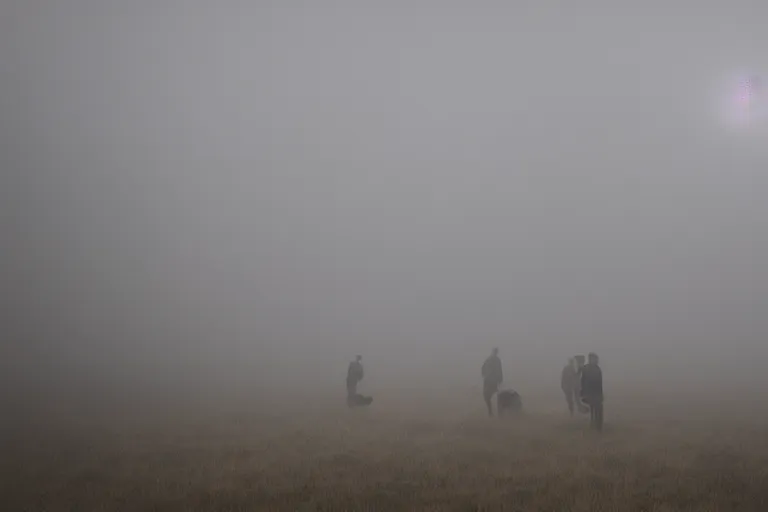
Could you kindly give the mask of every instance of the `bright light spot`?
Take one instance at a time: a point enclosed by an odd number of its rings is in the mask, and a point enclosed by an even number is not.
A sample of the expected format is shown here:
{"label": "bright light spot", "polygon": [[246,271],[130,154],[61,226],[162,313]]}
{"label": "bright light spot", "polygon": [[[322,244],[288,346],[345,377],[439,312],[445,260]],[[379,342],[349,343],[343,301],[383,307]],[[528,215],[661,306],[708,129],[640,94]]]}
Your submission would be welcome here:
{"label": "bright light spot", "polygon": [[752,131],[762,127],[768,126],[768,99],[763,86],[761,77],[756,74],[742,74],[729,81],[726,90],[722,112],[728,126],[735,129]]}

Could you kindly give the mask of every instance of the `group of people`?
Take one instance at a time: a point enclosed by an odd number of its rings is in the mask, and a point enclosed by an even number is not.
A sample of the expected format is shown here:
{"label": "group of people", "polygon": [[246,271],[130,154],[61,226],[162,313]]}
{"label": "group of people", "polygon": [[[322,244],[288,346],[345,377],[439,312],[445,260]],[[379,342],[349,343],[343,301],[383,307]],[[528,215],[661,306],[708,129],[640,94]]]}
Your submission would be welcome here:
{"label": "group of people", "polygon": [[[561,388],[565,395],[570,415],[573,416],[576,408],[583,413],[589,412],[591,419],[591,427],[598,431],[602,430],[603,422],[603,396],[602,371],[599,365],[599,357],[594,353],[589,353],[586,365],[584,355],[578,355],[568,360],[568,364],[563,368],[561,376]],[[493,416],[493,411],[491,399],[499,391],[499,387],[503,380],[503,373],[501,361],[498,355],[498,348],[494,348],[491,355],[486,359],[482,366],[483,388],[483,396],[489,416]]]}
{"label": "group of people", "polygon": [[[593,429],[600,431],[603,425],[603,396],[602,371],[599,365],[599,357],[594,353],[590,353],[585,364],[585,358],[582,354],[569,359],[561,374],[561,388],[565,396],[570,415],[573,416],[576,410],[583,413],[589,412]],[[483,396],[489,416],[493,416],[492,397],[498,394],[498,408],[505,406],[519,409],[521,405],[519,394],[511,390],[500,391],[499,387],[503,381],[503,371],[498,348],[494,348],[491,354],[484,362],[481,370],[483,381]],[[370,405],[372,398],[357,394],[357,386],[364,376],[362,356],[358,355],[349,365],[347,375],[347,402],[350,407],[358,405]]]}
{"label": "group of people", "polygon": [[573,416],[576,408],[579,412],[590,413],[592,429],[602,430],[603,422],[603,396],[602,371],[599,365],[599,357],[594,353],[589,353],[586,365],[584,355],[578,355],[569,359],[561,374],[561,388],[565,396],[570,415]]}

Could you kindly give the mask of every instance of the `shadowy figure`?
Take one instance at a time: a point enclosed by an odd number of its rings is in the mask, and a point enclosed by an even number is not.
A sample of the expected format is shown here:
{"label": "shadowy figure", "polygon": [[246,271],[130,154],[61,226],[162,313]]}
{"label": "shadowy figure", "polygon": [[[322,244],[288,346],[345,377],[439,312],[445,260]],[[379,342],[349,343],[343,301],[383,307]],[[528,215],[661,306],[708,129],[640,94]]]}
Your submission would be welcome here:
{"label": "shadowy figure", "polygon": [[581,371],[581,396],[583,400],[590,408],[591,422],[591,427],[598,431],[602,431],[603,423],[603,391],[602,372],[599,363],[599,357],[594,353],[590,353],[588,357],[588,364],[583,367]]}
{"label": "shadowy figure", "polygon": [[574,413],[574,406],[579,400],[578,390],[579,386],[577,384],[579,377],[575,364],[575,358],[569,358],[567,365],[562,369],[561,376],[561,389],[565,396],[570,416],[573,417]]}
{"label": "shadowy figure", "polygon": [[491,400],[493,396],[497,391],[499,386],[503,380],[503,375],[501,362],[498,356],[498,348],[494,348],[491,355],[485,361],[482,366],[483,388],[483,397],[487,407],[489,416],[493,416],[493,413]]}
{"label": "shadowy figure", "polygon": [[357,355],[355,360],[349,364],[346,382],[348,398],[357,394],[357,384],[363,379],[364,375],[363,367],[361,362],[362,358],[362,355]]}
{"label": "shadowy figure", "polygon": [[586,359],[584,355],[575,355],[574,359],[576,367],[576,374],[574,382],[574,392],[576,409],[579,412],[584,414],[589,413],[589,407],[582,401],[581,394],[581,377],[583,368],[584,368]]}

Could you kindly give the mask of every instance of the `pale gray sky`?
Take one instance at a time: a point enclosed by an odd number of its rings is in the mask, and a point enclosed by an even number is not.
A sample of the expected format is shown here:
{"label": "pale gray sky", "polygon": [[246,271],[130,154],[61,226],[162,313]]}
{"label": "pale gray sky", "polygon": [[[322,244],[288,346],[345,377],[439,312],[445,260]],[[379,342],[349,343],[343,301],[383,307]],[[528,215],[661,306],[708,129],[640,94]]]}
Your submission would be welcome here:
{"label": "pale gray sky", "polygon": [[614,2],[563,2],[544,7],[503,2],[134,2],[70,0],[15,0],[0,8],[0,110],[2,129],[3,264],[8,278],[3,293],[11,336],[4,362],[33,379],[55,367],[64,375],[138,378],[151,372],[225,379],[277,378],[296,369],[309,381],[340,382],[348,359],[360,352],[378,379],[394,379],[423,370],[439,383],[441,372],[472,380],[490,347],[499,345],[509,368],[523,379],[558,370],[569,355],[596,349],[615,376],[636,370],[638,358],[656,360],[660,374],[689,368],[738,369],[748,377],[768,355],[768,208],[764,199],[768,177],[766,131],[729,132],[717,113],[722,83],[743,70],[768,74],[767,7],[758,2],[646,2],[626,8]]}

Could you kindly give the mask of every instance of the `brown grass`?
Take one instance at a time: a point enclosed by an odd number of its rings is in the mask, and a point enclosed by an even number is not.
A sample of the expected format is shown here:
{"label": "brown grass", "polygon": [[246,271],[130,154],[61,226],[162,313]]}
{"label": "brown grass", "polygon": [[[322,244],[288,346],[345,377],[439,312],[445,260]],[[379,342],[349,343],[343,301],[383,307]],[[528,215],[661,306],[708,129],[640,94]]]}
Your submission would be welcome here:
{"label": "brown grass", "polygon": [[483,416],[482,404],[467,404],[459,411],[437,406],[419,409],[402,403],[376,404],[367,411],[350,411],[336,404],[294,414],[276,409],[213,415],[179,413],[117,421],[72,418],[27,425],[23,431],[7,429],[1,470],[3,511],[105,510],[402,510],[649,511],[768,511],[768,426],[763,415],[755,417],[748,407],[732,407],[720,415],[705,407],[678,409],[655,408],[649,401],[643,407],[606,403],[606,431],[600,436],[588,431],[585,418],[568,419],[554,402],[550,408],[529,408],[524,418],[496,422]]}

